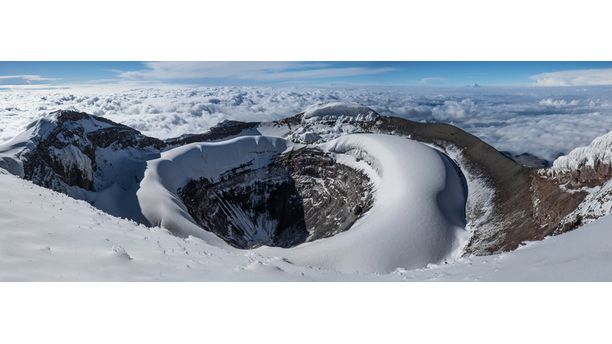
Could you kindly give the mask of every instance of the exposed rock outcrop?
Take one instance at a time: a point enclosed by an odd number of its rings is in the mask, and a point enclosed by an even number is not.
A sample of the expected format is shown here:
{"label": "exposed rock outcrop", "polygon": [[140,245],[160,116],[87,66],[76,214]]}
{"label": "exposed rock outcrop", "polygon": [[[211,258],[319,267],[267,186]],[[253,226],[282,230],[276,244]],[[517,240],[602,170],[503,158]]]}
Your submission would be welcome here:
{"label": "exposed rock outcrop", "polygon": [[[120,151],[127,152],[131,159],[146,161],[159,152],[166,145],[160,140],[145,136],[133,129],[101,117],[94,116],[74,111],[58,111],[51,114],[50,119],[40,120],[47,122],[33,138],[34,145],[20,154],[17,158],[23,163],[24,177],[38,184],[61,192],[68,193],[68,188],[73,186],[92,191],[104,189],[114,182],[107,178],[108,170],[125,167],[120,165],[123,161]],[[111,152],[105,154],[102,150],[107,150]]]}
{"label": "exposed rock outcrop", "polygon": [[251,129],[250,134],[255,135],[259,133],[254,129],[261,123],[257,122],[243,122],[226,120],[212,127],[207,131],[200,134],[187,134],[176,138],[172,138],[165,140],[166,144],[173,147],[180,146],[195,142],[212,142],[227,139],[241,135],[246,135],[245,131]]}
{"label": "exposed rock outcrop", "polygon": [[372,190],[368,178],[361,172],[335,162],[332,156],[316,149],[300,149],[280,156],[266,167],[253,170],[246,166],[226,172],[219,181],[213,182],[207,179],[192,180],[178,192],[193,218],[205,229],[215,233],[234,246],[240,248],[252,248],[264,245],[270,246],[291,247],[304,242],[329,237],[349,229],[358,218],[368,210],[372,202]]}
{"label": "exposed rock outcrop", "polygon": [[549,174],[560,183],[565,184],[568,188],[575,189],[586,187],[595,187],[603,184],[612,178],[612,164],[599,160],[595,160],[590,164],[582,163],[573,169],[563,170],[557,170],[553,169]]}
{"label": "exposed rock outcrop", "polygon": [[[86,200],[113,215],[142,220],[138,215],[134,215],[136,187],[144,172],[146,161],[158,157],[161,149],[167,147],[163,141],[143,135],[136,130],[101,117],[94,116],[81,112],[61,110],[51,113],[46,117],[30,125],[26,136],[16,138],[13,142],[9,142],[4,150],[0,149],[4,162],[21,167],[18,174],[38,185],[67,194],[75,198]],[[104,192],[103,198],[97,192]]]}
{"label": "exposed rock outcrop", "polygon": [[573,210],[562,219],[561,224],[554,234],[574,229],[583,223],[587,223],[606,215],[612,213],[612,132],[593,140],[589,146],[576,148],[566,155],[558,158],[550,169],[540,171],[539,175],[546,180],[557,184],[565,190],[581,200]]}
{"label": "exposed rock outcrop", "polygon": [[526,167],[531,168],[546,168],[551,166],[551,163],[547,160],[538,157],[534,155],[529,153],[513,154],[509,152],[501,152],[505,155],[514,161]]}
{"label": "exposed rock outcrop", "polygon": [[[148,160],[158,157],[161,151],[194,142],[217,141],[247,135],[281,136],[295,143],[306,145],[325,142],[349,133],[381,133],[403,136],[435,147],[452,159],[465,178],[468,190],[466,215],[471,236],[464,253],[481,255],[513,250],[525,242],[574,229],[583,222],[610,211],[612,192],[608,182],[612,177],[612,133],[595,141],[590,147],[581,148],[557,160],[552,168],[541,170],[534,169],[545,163],[532,156],[504,154],[476,137],[452,125],[437,123],[424,123],[380,115],[365,106],[333,104],[311,108],[303,113],[275,122],[223,122],[204,133],[189,135],[163,141],[145,136],[135,130],[100,117],[73,111],[59,111],[29,127],[28,136],[0,150],[0,166],[38,184],[88,201],[113,215],[128,216],[140,222],[137,206],[134,195]],[[203,228],[214,232],[236,247],[248,248],[263,245],[290,247],[303,242],[331,236],[348,229],[369,208],[372,190],[363,174],[337,162],[322,152],[308,148],[283,155],[264,168],[227,171],[221,181],[193,180],[183,187],[181,194],[190,213]],[[130,211],[123,211],[123,201],[132,204]]]}

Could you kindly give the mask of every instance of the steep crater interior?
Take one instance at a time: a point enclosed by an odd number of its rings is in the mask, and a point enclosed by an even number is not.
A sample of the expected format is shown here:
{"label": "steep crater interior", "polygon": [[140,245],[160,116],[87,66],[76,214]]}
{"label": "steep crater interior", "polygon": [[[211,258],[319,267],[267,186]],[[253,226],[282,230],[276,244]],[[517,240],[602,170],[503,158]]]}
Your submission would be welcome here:
{"label": "steep crater interior", "polygon": [[263,245],[287,248],[306,242],[329,237],[347,230],[364,214],[371,208],[373,201],[373,187],[367,175],[362,172],[336,162],[333,156],[315,148],[303,148],[278,156],[265,167],[254,169],[250,168],[248,164],[226,172],[215,180],[204,178],[189,181],[178,193],[190,214],[201,227],[216,234],[234,247],[245,249],[255,248]]}

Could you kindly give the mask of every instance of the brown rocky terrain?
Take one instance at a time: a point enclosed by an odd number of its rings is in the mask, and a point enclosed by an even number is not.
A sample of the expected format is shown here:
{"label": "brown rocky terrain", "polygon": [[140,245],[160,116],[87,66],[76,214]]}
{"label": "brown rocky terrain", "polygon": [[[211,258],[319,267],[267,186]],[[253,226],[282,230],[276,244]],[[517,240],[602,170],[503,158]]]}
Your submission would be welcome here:
{"label": "brown rocky terrain", "polygon": [[568,188],[577,189],[585,187],[593,187],[601,185],[612,178],[612,165],[596,160],[592,166],[586,164],[582,164],[576,169],[569,171],[553,172],[554,179],[558,180],[560,183],[565,184]]}
{"label": "brown rocky terrain", "polygon": [[[466,248],[466,253],[481,255],[513,250],[526,241],[540,240],[549,235],[561,233],[575,228],[580,225],[580,220],[566,222],[566,217],[576,209],[586,197],[587,192],[568,190],[565,186],[568,182],[576,187],[600,185],[611,178],[610,169],[597,164],[593,171],[582,170],[555,178],[547,178],[536,170],[522,165],[511,159],[476,137],[454,126],[443,124],[420,123],[393,117],[383,117],[374,128],[383,132],[404,135],[416,140],[434,145],[457,159],[464,173],[470,178],[480,179],[492,189],[493,195],[491,201],[492,209],[488,216],[477,208],[472,210],[468,207],[466,217],[476,225],[472,229],[472,236]],[[458,157],[456,151],[460,152]]]}

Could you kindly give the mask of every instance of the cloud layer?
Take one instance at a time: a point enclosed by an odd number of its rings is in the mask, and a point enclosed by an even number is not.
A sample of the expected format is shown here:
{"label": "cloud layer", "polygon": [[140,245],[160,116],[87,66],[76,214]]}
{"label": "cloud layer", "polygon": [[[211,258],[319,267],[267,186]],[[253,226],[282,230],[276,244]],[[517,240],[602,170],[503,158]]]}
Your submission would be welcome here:
{"label": "cloud layer", "polygon": [[594,69],[574,70],[570,70],[537,74],[530,77],[530,79],[534,80],[537,86],[582,86],[605,85],[612,85],[612,68],[607,68],[605,69]]}
{"label": "cloud layer", "polygon": [[463,89],[351,89],[244,87],[152,88],[138,88],[123,90],[90,87],[84,88],[38,90],[34,89],[0,90],[0,142],[7,141],[23,130],[27,124],[57,109],[74,109],[102,116],[135,128],[148,135],[164,138],[203,131],[225,119],[260,121],[279,119],[295,114],[314,104],[342,101],[354,102],[371,107],[384,115],[395,115],[418,121],[447,122],[454,124],[480,137],[498,149],[518,153],[529,152],[551,160],[575,147],[586,145],[594,138],[612,129],[612,87],[567,88]]}
{"label": "cloud layer", "polygon": [[0,75],[0,85],[25,85],[45,83],[51,81],[55,81],[59,79],[54,78],[50,78],[44,77],[40,75]]}

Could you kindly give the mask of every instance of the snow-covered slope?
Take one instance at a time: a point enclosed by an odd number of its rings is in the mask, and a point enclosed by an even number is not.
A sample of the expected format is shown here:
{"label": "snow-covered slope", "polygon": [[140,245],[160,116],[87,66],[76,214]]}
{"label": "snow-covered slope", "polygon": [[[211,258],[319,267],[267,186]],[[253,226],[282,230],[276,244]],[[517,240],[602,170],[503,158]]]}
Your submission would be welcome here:
{"label": "snow-covered slope", "polygon": [[12,140],[0,145],[0,167],[15,175],[22,176],[25,174],[23,164],[21,157],[35,149],[40,140],[46,138],[55,126],[53,119],[43,118],[29,124],[24,131],[17,135]]}
{"label": "snow-covered slope", "polygon": [[[126,217],[154,227],[149,229],[108,216],[79,202],[38,189],[18,179],[22,194],[7,191],[0,224],[10,225],[5,243],[20,241],[19,233],[31,232],[34,239],[53,243],[61,252],[76,251],[63,258],[59,255],[43,256],[20,244],[8,249],[7,264],[13,262],[11,255],[35,262],[39,259],[78,259],[78,245],[89,248],[104,267],[120,270],[123,277],[135,270],[134,276],[117,279],[156,279],[136,262],[144,265],[165,257],[163,241],[186,249],[158,271],[165,272],[188,261],[209,266],[211,258],[220,265],[208,271],[211,279],[265,279],[269,269],[273,279],[318,278],[324,275],[329,279],[410,278],[409,270],[443,262],[460,270],[482,258],[465,258],[465,254],[491,254],[514,249],[526,241],[537,240],[575,228],[611,213],[612,193],[609,138],[598,139],[590,146],[571,153],[547,173],[523,167],[477,138],[450,125],[422,123],[382,116],[369,108],[350,103],[334,103],[309,107],[305,112],[274,122],[225,122],[207,132],[164,141],[150,138],[131,128],[101,118],[73,111],[60,111],[29,126],[27,131],[0,148],[0,175],[8,186],[6,171],[46,187],[86,201],[109,214]],[[70,244],[68,229],[87,225],[118,245],[111,250],[128,263],[115,266],[104,258],[105,246],[99,246],[97,234],[84,232]],[[157,234],[162,255],[148,243],[130,242],[122,232],[139,233],[143,230]],[[39,213],[50,222],[59,216],[58,226],[41,227],[31,206],[54,207],[59,203],[71,205]],[[173,272],[159,279],[203,279],[198,273],[182,275]],[[232,274],[247,264],[254,266],[252,275]],[[86,267],[69,265],[66,271],[80,271]],[[44,275],[32,266],[23,271]],[[442,266],[427,271],[447,271]],[[95,279],[95,273],[81,277]],[[45,278],[54,279],[52,270]],[[20,200],[16,209],[11,201]],[[195,251],[202,257],[192,258]],[[40,193],[36,196],[25,189]]]}
{"label": "snow-covered slope", "polygon": [[[307,144],[325,142],[346,134],[365,132],[364,128],[372,124],[380,115],[370,108],[354,103],[333,102],[331,103],[309,106],[299,118],[300,120],[299,125],[295,126],[286,136],[292,141]],[[266,127],[259,129],[266,134]]]}
{"label": "snow-covered slope", "polygon": [[164,152],[160,158],[148,162],[144,177],[137,192],[139,203],[144,215],[151,224],[161,226],[179,235],[192,235],[200,237],[212,243],[219,244],[223,241],[213,234],[205,231],[199,227],[190,215],[177,193],[179,189],[187,184],[191,180],[201,178],[208,178],[212,180],[217,180],[227,171],[238,168],[257,168],[269,163],[270,159],[288,149],[285,140],[258,136],[253,136],[212,143],[196,143],[190,144]]}
{"label": "snow-covered slope", "polygon": [[[331,237],[300,245],[291,249],[262,248],[255,250],[268,255],[281,256],[300,264],[346,272],[377,273],[389,272],[398,267],[413,268],[439,262],[458,252],[465,237],[465,192],[460,175],[451,162],[436,150],[417,142],[389,135],[354,134],[323,144],[319,148],[338,156],[340,162],[365,171],[374,183],[375,197],[373,208],[349,230]],[[217,143],[196,143],[164,152],[160,158],[149,162],[138,195],[142,212],[152,224],[162,226],[182,235],[195,235],[214,245],[219,245],[219,239],[198,227],[176,192],[190,180],[204,177],[213,181],[218,180],[223,172],[236,168],[255,168],[267,165],[271,158],[284,152],[289,145],[285,140],[260,136],[239,138]]]}
{"label": "snow-covered slope", "polygon": [[0,166],[35,183],[69,195],[75,198],[86,200],[108,213],[118,216],[144,221],[140,213],[135,196],[135,192],[146,165],[146,161],[159,156],[159,152],[165,145],[162,141],[147,137],[133,129],[102,118],[74,111],[57,111],[31,124],[26,131],[0,147]]}
{"label": "snow-covered slope", "polygon": [[418,142],[390,135],[364,134],[346,135],[323,145],[323,149],[340,156],[344,163],[365,170],[375,182],[375,200],[372,209],[348,231],[327,239],[301,245],[285,253],[273,248],[260,248],[262,252],[282,254],[292,261],[347,272],[388,272],[398,267],[415,268],[438,262],[459,254],[467,234],[464,229],[466,192],[459,174],[450,161],[437,151]]}
{"label": "snow-covered slope", "polygon": [[313,121],[320,120],[335,120],[342,117],[354,118],[358,120],[366,120],[370,118],[379,116],[371,108],[354,103],[340,102],[332,102],[316,105],[312,105],[305,110],[303,116],[304,119]]}
{"label": "snow-covered slope", "polygon": [[450,264],[431,266],[425,269],[410,271],[397,270],[397,274],[406,280],[413,281],[612,281],[612,216],[608,216],[572,231],[537,242],[531,242],[523,247],[511,252],[488,256],[464,258]]}
{"label": "snow-covered slope", "polygon": [[323,280],[373,280],[375,276],[344,275],[297,266],[277,257],[266,257],[250,251],[238,251],[230,252],[210,245],[195,237],[180,238],[159,227],[150,228],[108,215],[86,203],[22,180],[0,169],[0,272],[0,281],[222,281]]}
{"label": "snow-covered slope", "polygon": [[463,258],[457,261],[416,270],[397,269],[389,274],[347,274],[293,264],[284,258],[251,251],[228,251],[214,247],[197,238],[179,238],[160,228],[150,228],[110,216],[85,203],[20,179],[0,169],[0,188],[3,192],[0,198],[0,281],[202,281],[289,281],[356,281],[534,281],[612,281],[612,217],[608,216],[574,231],[529,244],[516,251],[492,256]]}

